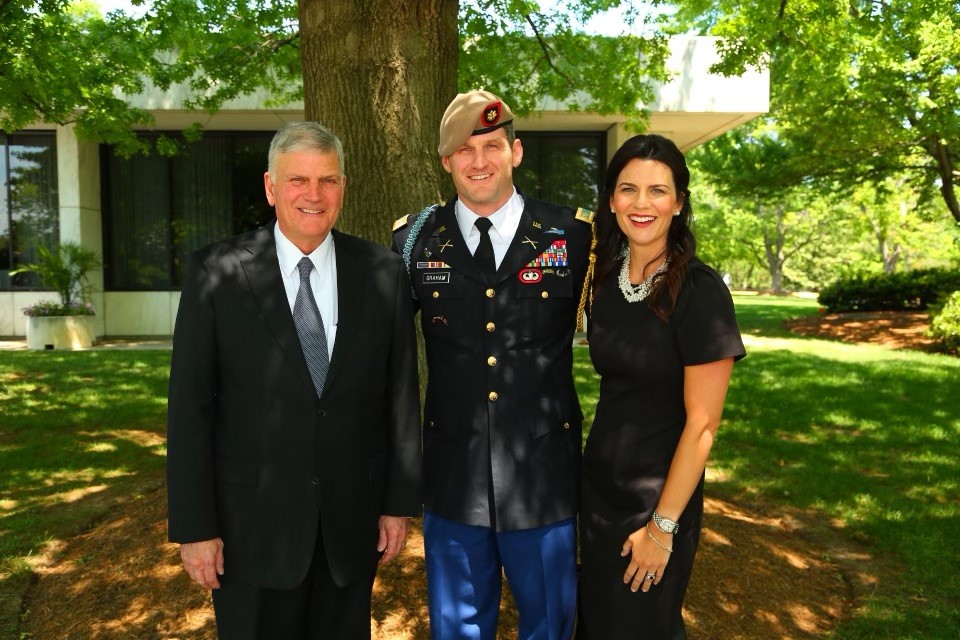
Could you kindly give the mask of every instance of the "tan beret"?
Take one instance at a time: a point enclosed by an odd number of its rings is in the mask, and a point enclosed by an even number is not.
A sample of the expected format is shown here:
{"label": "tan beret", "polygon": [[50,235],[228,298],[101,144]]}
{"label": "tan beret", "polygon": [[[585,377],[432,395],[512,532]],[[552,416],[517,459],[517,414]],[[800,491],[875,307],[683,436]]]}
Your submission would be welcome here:
{"label": "tan beret", "polygon": [[447,108],[442,118],[440,126],[440,140],[438,151],[441,157],[450,156],[473,135],[478,135],[492,131],[511,123],[514,117],[509,107],[497,96],[487,91],[476,90],[457,95]]}

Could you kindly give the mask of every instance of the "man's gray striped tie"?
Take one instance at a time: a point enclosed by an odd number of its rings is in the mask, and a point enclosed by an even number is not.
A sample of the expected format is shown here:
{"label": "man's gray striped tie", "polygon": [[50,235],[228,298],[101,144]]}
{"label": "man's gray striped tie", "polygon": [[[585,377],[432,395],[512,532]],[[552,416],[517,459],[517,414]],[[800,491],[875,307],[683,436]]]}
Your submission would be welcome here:
{"label": "man's gray striped tie", "polygon": [[318,397],[322,394],[323,388],[329,365],[329,358],[327,341],[323,323],[310,283],[310,274],[314,266],[309,257],[303,257],[298,264],[300,276],[300,285],[294,305],[293,316],[310,375],[315,387]]}

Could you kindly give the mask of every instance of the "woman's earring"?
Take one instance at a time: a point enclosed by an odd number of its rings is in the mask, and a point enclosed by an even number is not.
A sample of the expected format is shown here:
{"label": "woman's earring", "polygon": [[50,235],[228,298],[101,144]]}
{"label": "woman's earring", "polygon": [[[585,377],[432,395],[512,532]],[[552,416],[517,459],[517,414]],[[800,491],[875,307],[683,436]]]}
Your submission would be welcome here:
{"label": "woman's earring", "polygon": [[682,210],[679,210],[672,215],[675,217],[676,217],[680,215],[681,211]]}

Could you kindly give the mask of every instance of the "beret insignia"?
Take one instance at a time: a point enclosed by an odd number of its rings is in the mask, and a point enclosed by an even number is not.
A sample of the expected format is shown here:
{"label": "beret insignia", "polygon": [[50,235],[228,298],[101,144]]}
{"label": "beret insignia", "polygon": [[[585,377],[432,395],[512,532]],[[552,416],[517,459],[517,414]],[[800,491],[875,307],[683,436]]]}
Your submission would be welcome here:
{"label": "beret insignia", "polygon": [[481,121],[482,127],[489,127],[495,125],[500,120],[501,114],[501,102],[497,101],[490,104],[485,107],[484,108],[481,115]]}

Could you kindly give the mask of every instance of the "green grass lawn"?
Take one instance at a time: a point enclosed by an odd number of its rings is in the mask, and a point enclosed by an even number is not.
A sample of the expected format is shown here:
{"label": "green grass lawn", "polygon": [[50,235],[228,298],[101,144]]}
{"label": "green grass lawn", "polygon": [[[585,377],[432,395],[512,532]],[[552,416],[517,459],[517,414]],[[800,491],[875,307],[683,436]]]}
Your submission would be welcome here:
{"label": "green grass lawn", "polygon": [[[816,301],[787,298],[735,296],[739,321],[749,356],[736,365],[718,438],[713,451],[707,493],[735,501],[763,503],[774,510],[778,504],[805,510],[871,554],[882,571],[880,582],[859,609],[839,626],[835,639],[960,639],[960,376],[960,358],[793,337],[779,325],[785,319],[818,313]],[[587,420],[591,421],[598,391],[586,347],[577,350],[576,378]]]}
{"label": "green grass lawn", "polygon": [[98,521],[119,498],[133,495],[162,481],[165,451],[166,390],[170,353],[164,351],[18,352],[0,352],[0,554],[0,639],[18,638],[19,595],[30,579],[30,560],[40,552],[46,542],[65,539]]}
{"label": "green grass lawn", "polygon": [[[957,638],[960,627],[960,472],[960,359],[793,337],[779,325],[785,318],[816,314],[817,302],[792,298],[736,296],[738,315],[749,356],[736,366],[713,458],[707,493],[730,500],[806,511],[873,556],[881,579],[863,603],[840,626],[834,637],[847,640]],[[162,482],[169,351],[101,351],[97,352],[0,352],[0,595],[20,592],[30,579],[29,562],[48,542],[67,538],[101,519],[115,501]],[[576,348],[575,376],[589,425],[596,401],[598,385],[585,347]],[[0,639],[16,638],[17,612],[0,598]]]}

